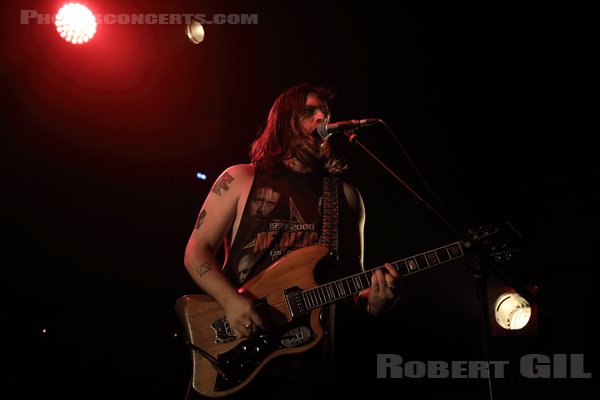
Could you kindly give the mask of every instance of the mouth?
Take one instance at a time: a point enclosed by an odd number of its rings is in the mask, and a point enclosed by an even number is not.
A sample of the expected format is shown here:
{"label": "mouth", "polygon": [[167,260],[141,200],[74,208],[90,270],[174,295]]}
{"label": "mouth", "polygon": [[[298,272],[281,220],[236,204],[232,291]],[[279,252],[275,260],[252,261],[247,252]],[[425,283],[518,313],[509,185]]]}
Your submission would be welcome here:
{"label": "mouth", "polygon": [[309,140],[316,144],[322,145],[324,144],[324,140],[323,139],[318,133],[316,129],[314,130],[313,130],[311,134],[308,136]]}

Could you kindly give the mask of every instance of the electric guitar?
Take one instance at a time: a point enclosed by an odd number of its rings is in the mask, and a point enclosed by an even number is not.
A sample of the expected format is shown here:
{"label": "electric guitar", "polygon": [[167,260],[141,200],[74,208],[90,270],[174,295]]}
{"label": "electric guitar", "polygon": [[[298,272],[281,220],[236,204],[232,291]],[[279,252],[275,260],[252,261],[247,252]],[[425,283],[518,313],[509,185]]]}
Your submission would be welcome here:
{"label": "electric guitar", "polygon": [[[223,309],[208,295],[185,295],[176,301],[176,311],[183,325],[187,341],[191,348],[193,365],[192,386],[200,394],[209,397],[223,397],[239,391],[251,382],[264,366],[276,357],[304,352],[315,346],[324,337],[324,331],[319,321],[319,315],[323,306],[356,293],[371,286],[371,275],[379,267],[318,286],[314,278],[315,267],[330,254],[327,246],[317,245],[298,249],[284,256],[239,288],[238,292],[253,299],[271,329],[254,333],[250,337],[239,339],[227,321]],[[468,241],[459,241],[410,257],[391,263],[401,276],[409,275],[462,257],[476,246],[486,247],[486,253],[496,261],[509,258],[515,250],[507,248],[517,232],[507,221],[495,227],[470,232]]]}

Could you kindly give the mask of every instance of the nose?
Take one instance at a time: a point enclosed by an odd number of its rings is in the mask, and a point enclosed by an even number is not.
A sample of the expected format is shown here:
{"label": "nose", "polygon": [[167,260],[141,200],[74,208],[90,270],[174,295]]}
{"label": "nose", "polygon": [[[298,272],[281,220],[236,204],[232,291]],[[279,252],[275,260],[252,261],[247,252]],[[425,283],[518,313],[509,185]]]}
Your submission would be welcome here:
{"label": "nose", "polygon": [[326,119],[326,115],[320,110],[317,110],[314,116],[314,120],[319,124],[323,123]]}

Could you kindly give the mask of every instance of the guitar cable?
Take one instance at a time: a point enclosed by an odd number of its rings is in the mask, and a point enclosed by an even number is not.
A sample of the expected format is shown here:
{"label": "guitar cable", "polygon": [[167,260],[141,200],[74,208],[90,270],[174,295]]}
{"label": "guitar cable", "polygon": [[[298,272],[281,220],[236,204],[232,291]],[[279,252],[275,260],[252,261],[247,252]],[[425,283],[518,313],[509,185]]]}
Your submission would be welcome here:
{"label": "guitar cable", "polygon": [[186,339],[185,341],[187,345],[197,352],[209,361],[218,374],[225,379],[229,379],[229,377],[227,373],[218,365],[218,363],[217,359],[199,347],[192,343]]}

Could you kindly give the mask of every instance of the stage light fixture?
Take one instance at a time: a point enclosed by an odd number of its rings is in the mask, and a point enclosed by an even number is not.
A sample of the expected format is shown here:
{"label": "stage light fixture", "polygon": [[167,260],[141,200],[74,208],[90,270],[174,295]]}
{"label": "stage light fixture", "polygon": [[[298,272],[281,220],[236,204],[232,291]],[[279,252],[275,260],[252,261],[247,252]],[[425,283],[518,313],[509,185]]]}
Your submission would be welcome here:
{"label": "stage light fixture", "polygon": [[97,25],[95,17],[89,8],[78,3],[69,3],[61,7],[56,16],[55,26],[57,30],[62,38],[73,44],[82,44],[87,42],[94,37],[96,31]]}
{"label": "stage light fixture", "polygon": [[194,18],[186,27],[186,33],[190,41],[195,44],[198,44],[204,40],[205,36],[205,32],[201,22]]}
{"label": "stage light fixture", "polygon": [[538,306],[535,301],[530,300],[529,294],[533,300],[537,295],[539,288],[536,284],[529,282],[523,285],[527,293],[523,293],[508,285],[502,280],[492,277],[488,277],[487,282],[487,302],[490,332],[491,335],[497,337],[533,337],[538,335],[539,325],[539,313]]}
{"label": "stage light fixture", "polygon": [[494,304],[494,315],[497,323],[503,328],[509,330],[518,330],[524,328],[531,318],[531,307],[527,300],[515,292],[506,292],[498,296]]}

